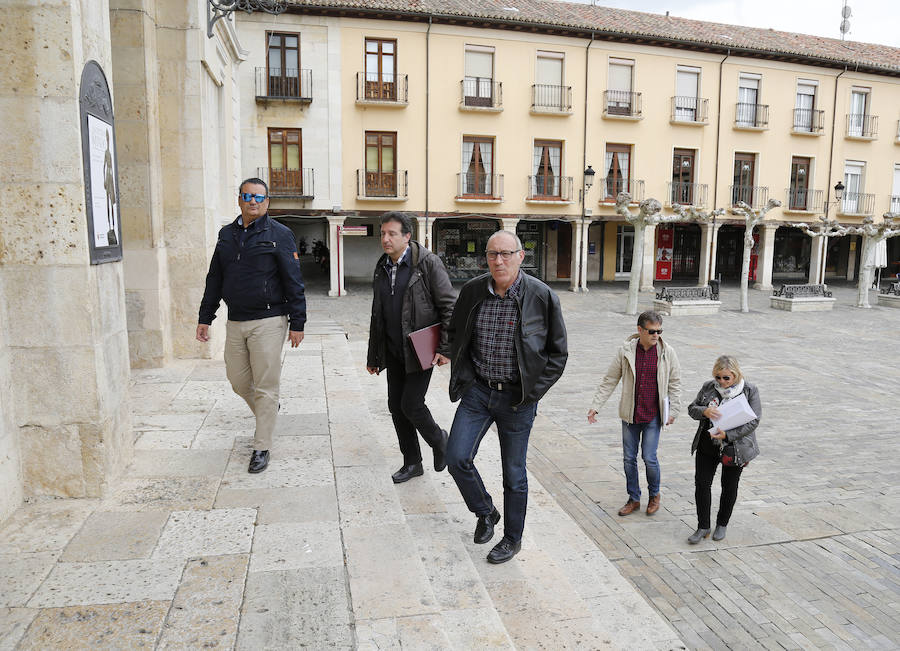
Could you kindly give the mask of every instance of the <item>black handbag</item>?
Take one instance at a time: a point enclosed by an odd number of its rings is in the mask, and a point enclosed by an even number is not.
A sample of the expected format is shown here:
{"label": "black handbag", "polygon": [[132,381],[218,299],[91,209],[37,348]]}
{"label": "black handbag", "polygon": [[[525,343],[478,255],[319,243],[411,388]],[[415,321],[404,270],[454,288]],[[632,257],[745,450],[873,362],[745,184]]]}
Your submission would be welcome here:
{"label": "black handbag", "polygon": [[739,450],[735,442],[731,442],[722,446],[720,455],[721,461],[724,466],[728,466],[741,467],[747,464],[742,461]]}

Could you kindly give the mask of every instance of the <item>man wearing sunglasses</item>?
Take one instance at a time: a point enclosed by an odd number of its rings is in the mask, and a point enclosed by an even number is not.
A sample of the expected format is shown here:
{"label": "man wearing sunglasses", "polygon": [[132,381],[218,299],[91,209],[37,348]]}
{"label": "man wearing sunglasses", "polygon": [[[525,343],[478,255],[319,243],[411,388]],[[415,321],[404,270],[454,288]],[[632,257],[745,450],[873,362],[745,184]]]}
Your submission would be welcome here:
{"label": "man wearing sunglasses", "polygon": [[510,231],[498,231],[489,238],[485,252],[490,273],[473,278],[461,289],[450,323],[451,363],[450,396],[453,401],[461,400],[451,428],[446,457],[448,467],[470,511],[477,516],[473,542],[480,544],[489,542],[501,517],[474,464],[479,445],[491,425],[496,424],[500,447],[503,482],[504,536],[487,556],[488,562],[496,564],[508,561],[520,550],[526,512],[528,489],[526,467],[527,447],[539,400],[562,375],[567,361],[567,334],[558,297],[546,284],[520,270],[525,255],[520,239]]}
{"label": "man wearing sunglasses", "polygon": [[619,407],[619,415],[622,421],[623,462],[629,501],[617,512],[622,517],[640,509],[640,488],[637,455],[639,445],[645,466],[649,497],[646,514],[651,516],[658,511],[660,504],[660,471],[657,454],[660,433],[663,425],[670,425],[675,419],[680,409],[681,382],[679,361],[673,348],[662,341],[662,316],[654,311],[647,311],[638,316],[638,332],[630,336],[619,349],[615,359],[609,367],[596,392],[588,414],[589,423],[595,423],[598,412],[611,395],[621,379],[623,387]]}
{"label": "man wearing sunglasses", "polygon": [[200,306],[196,337],[201,342],[209,342],[209,329],[221,300],[225,301],[228,311],[224,357],[227,376],[234,391],[246,401],[256,419],[254,446],[248,470],[251,474],[261,472],[268,466],[278,408],[282,350],[286,335],[294,348],[303,340],[306,315],[306,301],[295,240],[291,230],[268,216],[268,186],[260,178],[249,178],[240,185],[238,199],[241,215],[220,230],[206,279],[205,292]]}

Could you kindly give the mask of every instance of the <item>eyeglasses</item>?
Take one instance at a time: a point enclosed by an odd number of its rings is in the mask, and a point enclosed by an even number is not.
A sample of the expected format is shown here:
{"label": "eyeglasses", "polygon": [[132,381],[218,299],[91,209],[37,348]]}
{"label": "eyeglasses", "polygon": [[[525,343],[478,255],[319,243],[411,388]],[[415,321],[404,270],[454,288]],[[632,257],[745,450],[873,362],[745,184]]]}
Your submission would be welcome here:
{"label": "eyeglasses", "polygon": [[513,254],[521,250],[520,248],[515,250],[508,250],[496,251],[490,250],[486,251],[486,255],[487,259],[492,260],[496,260],[499,256],[505,261],[509,260]]}
{"label": "eyeglasses", "polygon": [[662,334],[663,330],[661,329],[645,329],[647,333],[651,335]]}
{"label": "eyeglasses", "polygon": [[256,203],[261,203],[268,198],[266,195],[258,194],[246,193],[242,193],[238,196],[245,202],[250,202],[254,199]]}
{"label": "eyeglasses", "polygon": [[732,376],[728,375],[724,375],[720,376],[721,375],[716,375],[713,377],[717,380],[719,380],[728,381],[732,379]]}

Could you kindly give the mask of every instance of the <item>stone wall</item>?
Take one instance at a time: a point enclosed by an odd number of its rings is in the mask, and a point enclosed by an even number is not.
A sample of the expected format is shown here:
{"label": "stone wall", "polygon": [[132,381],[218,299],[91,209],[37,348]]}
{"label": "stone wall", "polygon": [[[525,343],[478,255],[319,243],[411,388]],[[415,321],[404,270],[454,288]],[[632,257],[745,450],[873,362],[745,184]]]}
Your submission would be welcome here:
{"label": "stone wall", "polygon": [[[18,439],[18,429],[15,425],[12,409],[13,405],[11,398],[13,389],[12,375],[8,363],[9,350],[6,341],[6,324],[4,311],[0,308],[0,523],[22,502],[22,485],[21,460]],[[4,285],[0,283],[0,305],[5,303],[3,295]]]}

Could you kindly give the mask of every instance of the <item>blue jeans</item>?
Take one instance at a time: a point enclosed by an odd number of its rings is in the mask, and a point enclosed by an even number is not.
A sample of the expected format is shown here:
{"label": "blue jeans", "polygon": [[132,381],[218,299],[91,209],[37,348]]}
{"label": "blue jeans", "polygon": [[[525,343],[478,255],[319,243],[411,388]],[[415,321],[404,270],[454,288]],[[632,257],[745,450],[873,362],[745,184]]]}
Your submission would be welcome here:
{"label": "blue jeans", "polygon": [[527,503],[527,485],[526,459],[528,442],[538,403],[515,405],[519,398],[518,392],[503,392],[492,390],[476,381],[463,395],[452,425],[446,453],[447,467],[470,511],[478,516],[490,514],[494,508],[492,498],[485,488],[474,462],[481,441],[492,424],[496,422],[500,446],[504,494],[504,537],[516,542],[522,539]]}
{"label": "blue jeans", "polygon": [[623,462],[628,495],[631,500],[640,501],[641,491],[640,487],[637,460],[637,454],[639,444],[646,471],[646,478],[650,497],[658,496],[660,489],[660,470],[657,458],[657,451],[661,428],[659,416],[650,423],[630,424],[622,421]]}

